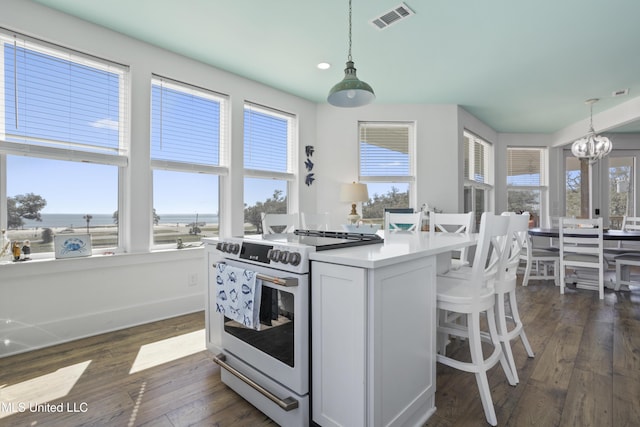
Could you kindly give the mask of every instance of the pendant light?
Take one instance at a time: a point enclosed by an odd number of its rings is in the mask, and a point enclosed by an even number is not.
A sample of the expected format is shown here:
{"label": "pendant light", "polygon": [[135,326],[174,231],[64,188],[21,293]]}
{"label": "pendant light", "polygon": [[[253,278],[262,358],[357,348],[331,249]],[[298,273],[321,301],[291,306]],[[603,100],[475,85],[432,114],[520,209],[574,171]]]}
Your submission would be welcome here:
{"label": "pendant light", "polygon": [[359,107],[370,103],[376,98],[373,90],[370,85],[365,82],[358,79],[356,75],[356,69],[353,62],[351,53],[352,41],[352,1],[349,0],[349,39],[348,58],[346,64],[344,79],[338,83],[331,89],[327,99],[330,104],[339,107]]}
{"label": "pendant light", "polygon": [[601,136],[596,134],[593,127],[593,104],[600,100],[596,98],[585,100],[585,103],[590,105],[590,128],[588,134],[584,137],[575,141],[572,145],[572,154],[576,157],[582,159],[588,159],[590,164],[593,164],[609,154],[612,149],[612,144],[608,137]]}

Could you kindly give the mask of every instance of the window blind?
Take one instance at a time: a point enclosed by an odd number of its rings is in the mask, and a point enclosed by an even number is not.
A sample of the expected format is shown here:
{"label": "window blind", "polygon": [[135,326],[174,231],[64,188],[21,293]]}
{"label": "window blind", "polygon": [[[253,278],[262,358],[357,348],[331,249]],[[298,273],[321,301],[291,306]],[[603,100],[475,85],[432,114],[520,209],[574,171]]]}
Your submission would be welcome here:
{"label": "window blind", "polygon": [[477,138],[470,134],[466,133],[464,135],[464,175],[466,179],[480,183],[489,184],[488,169],[489,157],[489,145],[485,142]]}
{"label": "window blind", "polygon": [[263,171],[289,173],[293,173],[291,149],[294,125],[293,115],[273,110],[254,104],[246,103],[244,110],[244,168]]}
{"label": "window blind", "polygon": [[400,125],[369,123],[361,123],[359,127],[360,155],[360,177],[380,176],[382,177],[411,176],[411,168],[409,150],[409,124]]}
{"label": "window blind", "polygon": [[507,185],[516,186],[539,186],[544,185],[542,177],[542,173],[545,169],[544,161],[543,150],[539,148],[507,148]]}
{"label": "window blind", "polygon": [[128,69],[124,66],[21,35],[0,30],[4,76],[4,95],[5,121],[4,134],[0,134],[0,138],[8,142],[116,155],[124,151],[125,119],[128,108]]}
{"label": "window blind", "polygon": [[226,128],[224,111],[226,100],[224,96],[197,87],[155,76],[152,80],[151,156],[152,160],[161,160],[173,162],[216,166],[220,165],[221,142]]}

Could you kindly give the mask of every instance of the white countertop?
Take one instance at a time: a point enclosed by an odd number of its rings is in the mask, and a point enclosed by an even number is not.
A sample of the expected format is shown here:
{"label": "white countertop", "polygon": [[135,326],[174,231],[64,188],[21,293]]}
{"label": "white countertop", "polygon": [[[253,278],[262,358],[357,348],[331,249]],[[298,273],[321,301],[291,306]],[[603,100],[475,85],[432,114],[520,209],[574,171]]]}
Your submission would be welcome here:
{"label": "white countertop", "polygon": [[424,257],[432,256],[475,245],[477,238],[477,234],[436,233],[432,239],[429,232],[421,232],[416,234],[400,233],[392,233],[385,237],[384,243],[359,246],[310,253],[310,260],[364,268],[377,268]]}

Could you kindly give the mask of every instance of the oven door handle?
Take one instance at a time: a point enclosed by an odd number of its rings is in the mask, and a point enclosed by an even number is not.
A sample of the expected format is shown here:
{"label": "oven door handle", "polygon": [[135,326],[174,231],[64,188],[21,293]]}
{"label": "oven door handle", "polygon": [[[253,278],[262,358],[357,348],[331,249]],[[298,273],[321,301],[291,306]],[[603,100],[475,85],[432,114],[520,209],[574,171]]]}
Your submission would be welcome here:
{"label": "oven door handle", "polygon": [[231,366],[226,361],[226,356],[222,353],[213,357],[213,361],[247,384],[248,385],[256,390],[283,409],[283,410],[288,411],[298,408],[299,402],[291,397],[288,397],[281,399],[254,381]]}
{"label": "oven door handle", "polygon": [[[278,285],[286,287],[293,287],[298,286],[298,281],[296,278],[286,277],[282,278],[278,277],[269,276],[258,273],[256,276],[258,279],[272,283]],[[212,266],[214,269],[217,268],[217,263],[213,263]]]}

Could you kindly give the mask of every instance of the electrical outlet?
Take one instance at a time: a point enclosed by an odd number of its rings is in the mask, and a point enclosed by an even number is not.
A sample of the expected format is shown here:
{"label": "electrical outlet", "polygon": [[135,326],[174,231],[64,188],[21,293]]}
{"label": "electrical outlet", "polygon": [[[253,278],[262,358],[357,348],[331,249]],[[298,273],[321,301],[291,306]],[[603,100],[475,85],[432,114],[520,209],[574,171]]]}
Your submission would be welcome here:
{"label": "electrical outlet", "polygon": [[188,286],[196,286],[198,282],[198,274],[196,273],[190,273],[188,276]]}

